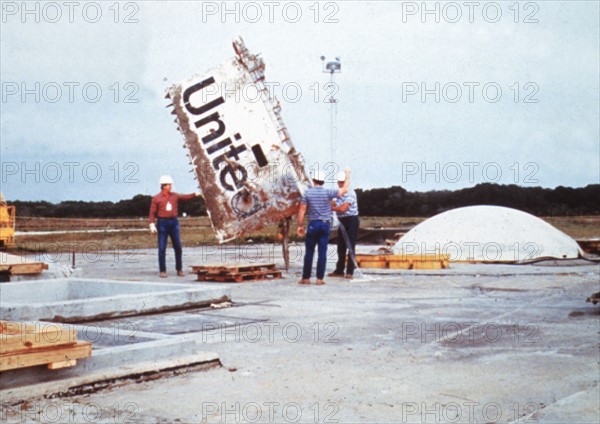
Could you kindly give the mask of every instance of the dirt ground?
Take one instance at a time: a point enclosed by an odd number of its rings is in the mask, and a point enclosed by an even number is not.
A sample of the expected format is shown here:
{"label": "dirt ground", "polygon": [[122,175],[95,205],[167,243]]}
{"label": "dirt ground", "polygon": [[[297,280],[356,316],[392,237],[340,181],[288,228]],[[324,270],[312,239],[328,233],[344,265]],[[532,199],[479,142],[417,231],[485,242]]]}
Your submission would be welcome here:
{"label": "dirt ground", "polygon": [[[17,216],[15,252],[42,252],[103,251],[114,249],[126,249],[151,248],[156,245],[156,237],[148,232],[146,218],[132,219],[88,219],[32,218]],[[545,217],[542,218],[573,238],[600,238],[600,216],[587,216],[583,217]],[[180,219],[182,238],[186,246],[212,245],[216,242],[208,217],[188,217]],[[406,230],[421,222],[426,218],[412,217],[361,217],[361,228],[401,228]],[[255,242],[276,242],[276,225],[270,225],[260,231],[244,237],[243,241],[251,240]],[[301,241],[294,234],[290,234],[292,240]]]}

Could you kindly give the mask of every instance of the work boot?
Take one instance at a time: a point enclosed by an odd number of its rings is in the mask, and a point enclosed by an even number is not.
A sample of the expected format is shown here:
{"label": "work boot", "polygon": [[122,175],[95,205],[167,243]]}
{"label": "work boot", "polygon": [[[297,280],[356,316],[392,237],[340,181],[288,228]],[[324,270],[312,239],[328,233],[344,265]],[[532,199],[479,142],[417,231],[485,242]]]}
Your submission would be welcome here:
{"label": "work boot", "polygon": [[165,272],[160,272],[159,275],[161,278],[165,278],[167,277],[167,273]]}
{"label": "work boot", "polygon": [[180,270],[178,271],[177,272],[177,276],[182,277],[184,277],[186,275],[184,271]]}

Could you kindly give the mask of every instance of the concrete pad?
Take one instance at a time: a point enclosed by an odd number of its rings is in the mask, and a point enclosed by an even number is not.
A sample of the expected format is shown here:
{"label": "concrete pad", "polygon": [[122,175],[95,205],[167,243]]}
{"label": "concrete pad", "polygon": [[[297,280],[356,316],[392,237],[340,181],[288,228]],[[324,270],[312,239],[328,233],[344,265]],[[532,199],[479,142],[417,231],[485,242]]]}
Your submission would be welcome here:
{"label": "concrete pad", "polygon": [[596,386],[591,389],[579,392],[561,399],[539,411],[522,418],[516,422],[523,423],[529,422],[548,423],[569,423],[574,422],[573,418],[577,416],[577,422],[590,423],[598,422],[599,412],[597,407],[600,396],[600,386]]}
{"label": "concrete pad", "polygon": [[[283,280],[246,284],[229,285],[236,307],[220,310],[202,311],[196,324],[187,311],[170,312],[164,329],[170,331],[180,324],[196,331],[210,314],[223,328],[184,334],[199,341],[203,349],[216,352],[224,366],[210,371],[189,373],[58,399],[48,399],[21,405],[27,413],[61,402],[65,414],[71,405],[102,410],[104,419],[93,422],[114,422],[115,416],[142,423],[181,422],[443,422],[534,422],[600,422],[600,402],[594,391],[599,384],[598,343],[600,308],[584,301],[587,296],[599,290],[600,268],[591,262],[547,263],[520,266],[459,264],[444,272],[383,270],[374,281],[327,279],[326,286],[298,286],[302,258],[293,261]],[[141,254],[137,265],[118,270],[127,278],[149,278],[156,254]],[[216,262],[222,257],[219,248],[185,248],[185,263]],[[81,267],[85,278],[100,278],[114,267],[108,260]],[[159,321],[143,327],[141,317],[139,331],[160,331]],[[335,249],[330,247],[329,272],[335,263]],[[18,418],[7,417],[7,422],[21,422]],[[282,268],[281,256],[273,260]],[[216,259],[206,254],[215,251]]]}
{"label": "concrete pad", "polygon": [[[26,399],[62,397],[75,395],[105,387],[120,380],[137,379],[143,375],[149,375],[197,366],[202,364],[206,368],[220,366],[218,353],[210,352],[196,352],[185,355],[179,354],[164,358],[159,358],[146,361],[132,361],[129,365],[114,366],[89,370],[77,366],[77,372],[73,372],[69,375],[56,375],[44,382],[34,383],[36,370],[31,371],[26,377],[27,382],[17,386],[14,382],[21,377],[9,378],[9,382],[0,384],[0,397],[3,409],[11,409],[10,405],[18,404]],[[55,375],[60,373],[60,371],[54,371]]]}
{"label": "concrete pad", "polygon": [[[225,287],[207,287],[203,285],[163,283],[110,281],[86,278],[75,278],[2,284],[0,291],[0,315],[3,320],[24,321],[50,321],[69,322],[144,314],[143,322],[155,322],[154,331],[141,331],[135,322],[105,322],[101,325],[91,322],[86,325],[75,325],[78,340],[93,342],[92,357],[81,360],[73,367],[59,370],[48,370],[45,365],[3,372],[0,381],[0,397],[3,402],[18,402],[25,398],[36,397],[63,396],[81,390],[80,386],[104,384],[103,382],[143,375],[184,367],[188,368],[208,364],[219,365],[219,355],[204,350],[198,338],[172,335],[186,326],[179,322],[170,323],[174,330],[169,333],[164,331],[164,317],[158,315],[153,317],[148,313],[206,306],[212,303],[230,299],[230,289]],[[44,326],[57,327],[54,323],[40,322],[42,337]],[[205,325],[216,319],[199,320]],[[183,313],[189,317],[193,314]]]}
{"label": "concrete pad", "polygon": [[[193,309],[179,312],[167,312],[158,314],[117,318],[109,320],[95,321],[87,324],[104,330],[107,334],[120,333],[120,338],[131,336],[137,337],[141,334],[150,333],[159,333],[165,335],[173,335],[211,331],[216,328],[222,328],[267,320],[256,315],[251,318],[245,318],[220,314],[223,310]],[[227,308],[239,311],[243,308]],[[106,340],[110,343],[112,338],[107,336]]]}
{"label": "concrete pad", "polygon": [[210,287],[186,284],[116,281],[84,278],[39,280],[29,282],[7,283],[0,285],[0,318],[4,320],[25,321],[36,321],[79,322],[98,319],[193,307],[207,306],[211,303],[230,300],[230,290],[223,287]]}
{"label": "concrete pad", "polygon": [[[92,341],[93,345],[92,356],[78,361],[73,367],[56,370],[50,370],[43,366],[30,367],[3,372],[0,381],[0,399],[5,403],[17,402],[27,398],[39,397],[63,396],[80,386],[98,384],[108,381],[144,374],[156,373],[169,369],[194,366],[200,364],[213,362],[219,364],[218,354],[204,351],[201,341],[197,338],[185,336],[173,336],[157,333],[133,331],[126,326],[115,327],[83,326],[75,325],[78,340]],[[40,323],[44,325],[56,325],[52,323]]]}

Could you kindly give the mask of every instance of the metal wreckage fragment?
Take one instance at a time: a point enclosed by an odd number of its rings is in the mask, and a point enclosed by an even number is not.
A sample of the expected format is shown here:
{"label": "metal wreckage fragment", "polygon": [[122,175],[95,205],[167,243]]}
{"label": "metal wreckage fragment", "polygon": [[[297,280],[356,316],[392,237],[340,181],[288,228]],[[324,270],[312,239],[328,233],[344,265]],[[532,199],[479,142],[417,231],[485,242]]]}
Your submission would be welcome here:
{"label": "metal wreckage fragment", "polygon": [[280,114],[281,107],[277,99],[273,98],[264,83],[265,65],[262,59],[248,51],[240,37],[232,41],[236,56],[202,74],[197,74],[169,88],[165,96],[170,100],[179,130],[183,135],[195,176],[199,182],[214,231],[219,244],[231,240],[275,222],[283,221],[286,229],[289,223],[286,219],[296,213],[302,192],[310,183],[301,154],[294,148]]}

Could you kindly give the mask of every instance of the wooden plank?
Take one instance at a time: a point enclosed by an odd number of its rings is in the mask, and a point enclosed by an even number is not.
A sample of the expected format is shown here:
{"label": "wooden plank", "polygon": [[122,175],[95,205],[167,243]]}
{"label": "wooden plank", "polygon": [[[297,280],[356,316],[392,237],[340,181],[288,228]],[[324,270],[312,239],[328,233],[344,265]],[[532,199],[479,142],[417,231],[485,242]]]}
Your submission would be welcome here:
{"label": "wooden plank", "polygon": [[413,267],[412,269],[441,269],[442,265],[441,261],[416,261],[412,263]]}
{"label": "wooden plank", "polygon": [[72,345],[77,341],[76,336],[76,332],[65,331],[63,332],[47,332],[31,334],[24,333],[16,336],[10,336],[5,339],[0,334],[0,356],[11,352],[22,351],[27,351],[43,347],[52,347],[68,345]]}
{"label": "wooden plank", "polygon": [[53,370],[71,367],[75,366],[77,363],[77,359],[72,359],[74,360],[68,360],[57,362],[55,362],[47,364],[47,368],[51,370]]}
{"label": "wooden plank", "polygon": [[394,255],[381,255],[361,254],[356,254],[355,257],[357,261],[358,262],[362,260],[377,261],[385,261],[386,259]]}
{"label": "wooden plank", "polygon": [[0,356],[12,352],[18,352],[22,353],[37,348],[49,346],[71,345],[76,342],[76,330],[71,326],[67,326],[55,323],[38,323],[32,324],[21,322],[16,322],[2,321],[0,324]]}
{"label": "wooden plank", "polygon": [[272,273],[257,275],[248,275],[244,276],[240,275],[234,276],[199,276],[198,281],[209,282],[235,283],[236,283],[265,280],[270,279],[278,278],[282,278],[281,272],[277,271]]}
{"label": "wooden plank", "polygon": [[404,269],[443,269],[448,268],[449,260],[449,255],[435,254],[401,254],[397,255],[357,255],[356,257],[360,268]]}
{"label": "wooden plank", "polygon": [[242,268],[272,268],[276,265],[273,263],[259,263],[257,264],[222,264],[200,265],[192,265],[193,270],[194,269],[228,269],[232,270]]}
{"label": "wooden plank", "polygon": [[39,274],[44,270],[48,269],[48,264],[39,262],[37,263],[22,263],[14,264],[4,263],[0,264],[0,271],[8,271],[12,275],[26,275]]}
{"label": "wooden plank", "polygon": [[449,259],[449,255],[435,254],[402,254],[398,255],[390,255],[388,258],[389,261],[405,261],[416,262],[441,261]]}
{"label": "wooden plank", "polygon": [[217,275],[198,273],[198,281],[211,282],[233,282],[237,283],[270,279],[278,278],[282,278],[282,271],[272,271],[255,271],[242,273],[222,275]]}
{"label": "wooden plank", "polygon": [[412,269],[413,265],[413,263],[409,261],[389,261],[387,266],[391,269]]}
{"label": "wooden plank", "polygon": [[259,270],[255,271],[249,271],[237,273],[236,275],[247,276],[258,276],[271,274],[275,273],[276,274],[281,274],[281,272],[276,270]]}
{"label": "wooden plank", "polygon": [[241,281],[239,278],[236,282],[246,282],[266,280],[282,278],[282,274],[281,271],[270,271],[270,272],[251,274],[246,274],[241,276]]}
{"label": "wooden plank", "polygon": [[372,254],[357,254],[356,257],[357,261],[362,260],[383,260],[387,261],[392,260],[422,260],[420,261],[435,260],[448,259],[450,255],[437,253],[429,254],[407,254],[404,253],[395,255],[390,254],[386,255]]}
{"label": "wooden plank", "polygon": [[359,268],[386,268],[387,266],[387,262],[383,260],[360,260],[362,261],[357,261],[359,266]]}
{"label": "wooden plank", "polygon": [[74,346],[60,347],[45,347],[36,349],[24,354],[20,354],[4,355],[0,357],[0,372],[14,369],[74,360],[89,357],[92,353],[92,346],[91,342],[85,342],[79,341]]}
{"label": "wooden plank", "polygon": [[234,265],[220,264],[198,265],[192,267],[193,272],[204,271],[220,271],[224,270],[227,271],[238,272],[243,270],[266,269],[275,269],[276,265],[273,263],[259,263],[257,264],[232,264]]}

